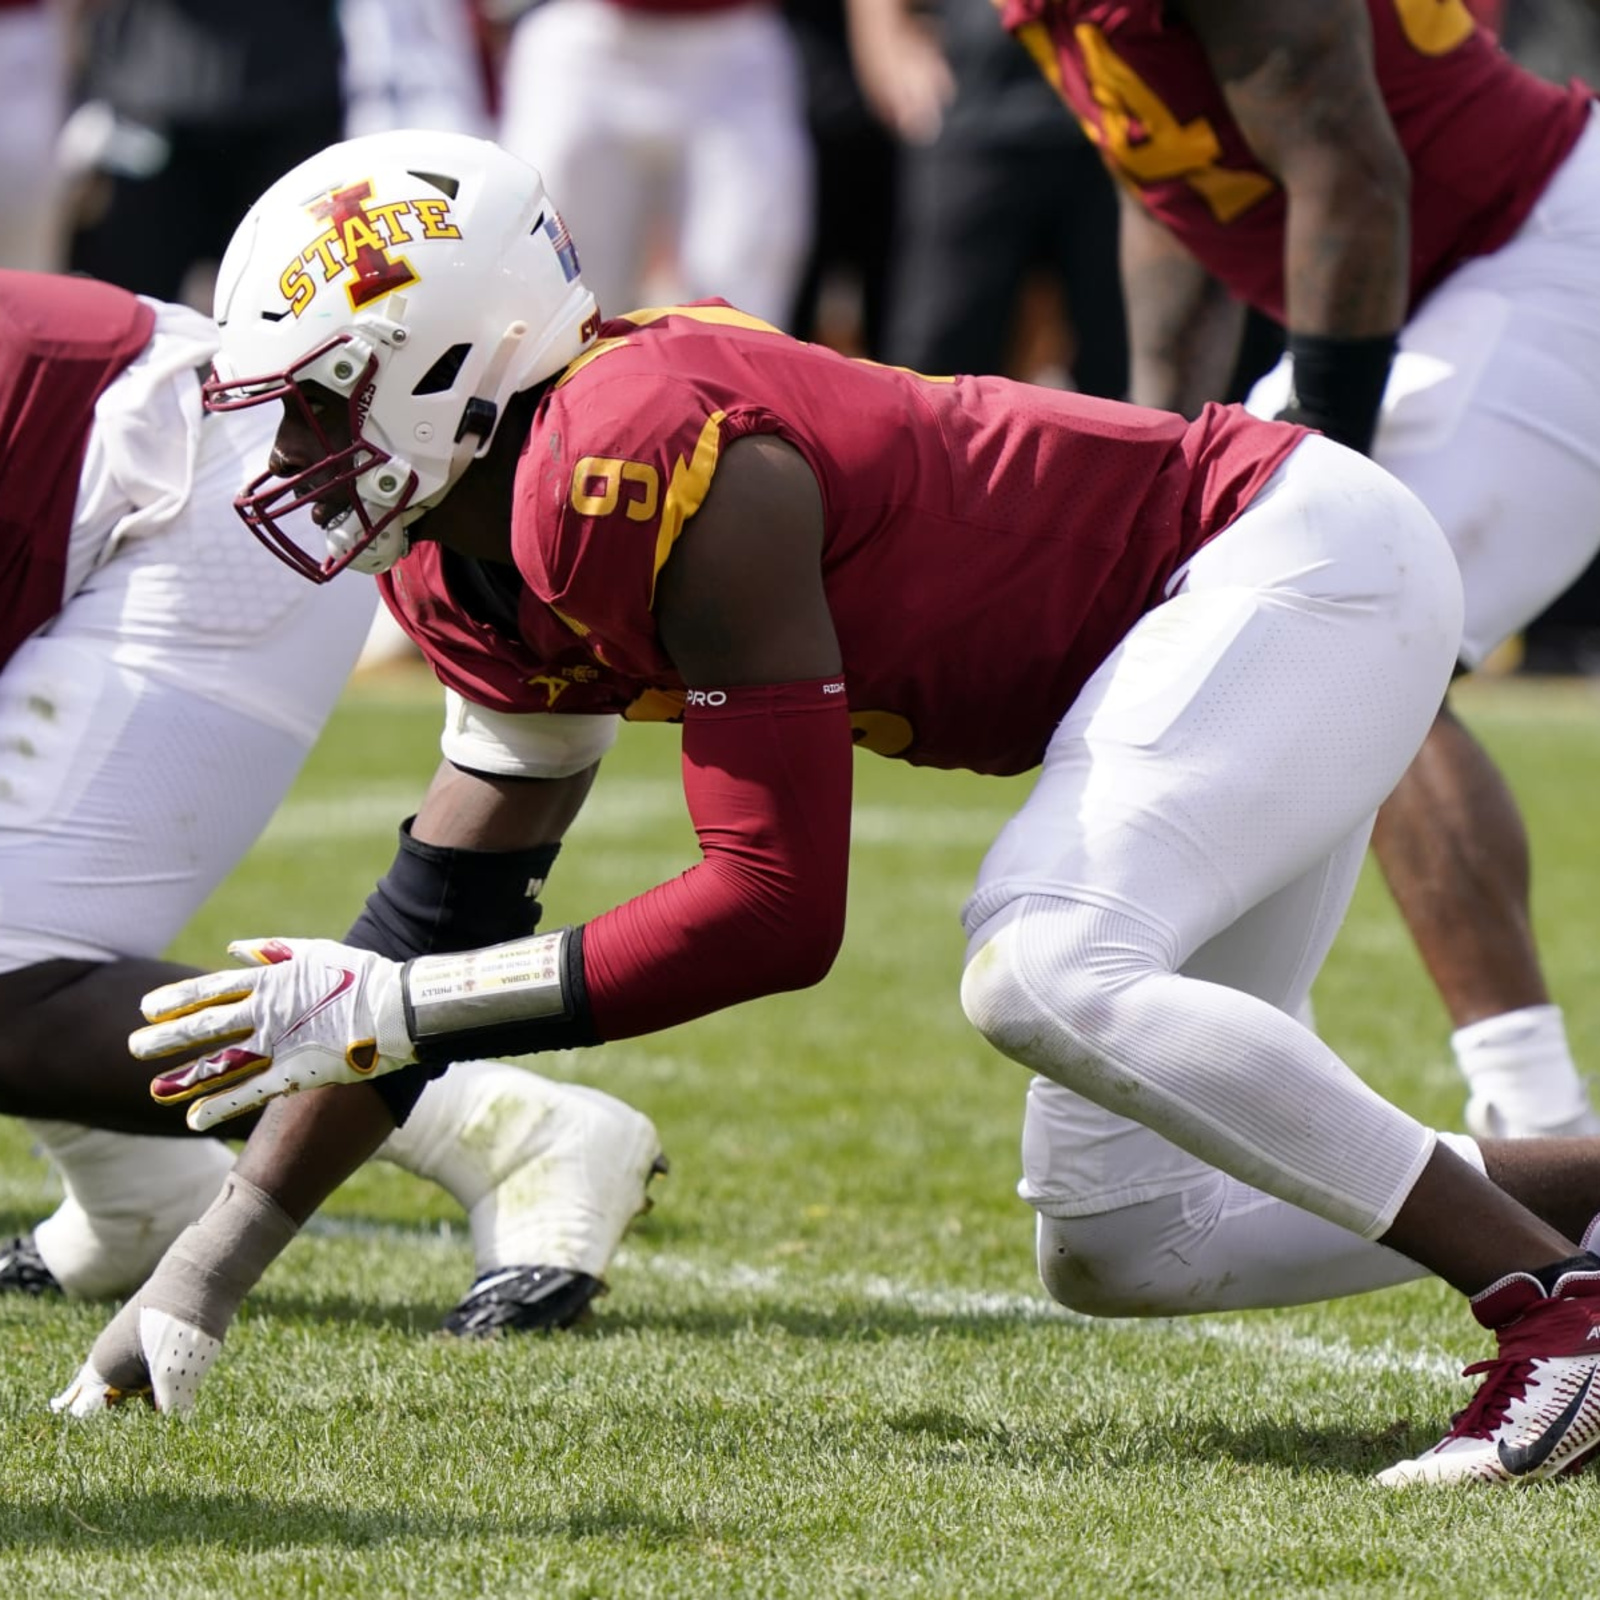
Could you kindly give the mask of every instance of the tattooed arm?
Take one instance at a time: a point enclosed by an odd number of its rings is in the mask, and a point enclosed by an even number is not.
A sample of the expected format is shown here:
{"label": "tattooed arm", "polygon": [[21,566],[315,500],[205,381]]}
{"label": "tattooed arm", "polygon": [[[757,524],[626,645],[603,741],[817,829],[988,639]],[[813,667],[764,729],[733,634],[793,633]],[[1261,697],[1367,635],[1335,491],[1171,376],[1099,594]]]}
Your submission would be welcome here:
{"label": "tattooed arm", "polygon": [[1199,40],[1239,127],[1261,162],[1283,184],[1288,200],[1284,257],[1287,329],[1296,385],[1290,413],[1359,448],[1368,448],[1398,331],[1405,320],[1409,289],[1409,166],[1384,104],[1373,69],[1370,17],[1362,0],[1181,0],[1181,15]]}
{"label": "tattooed arm", "polygon": [[1264,166],[1283,183],[1288,199],[1285,270],[1288,327],[1299,333],[1355,337],[1393,333],[1404,321],[1408,296],[1409,169],[1374,77],[1369,16],[1363,0],[1183,0],[1181,12],[1203,47],[1236,122]]}

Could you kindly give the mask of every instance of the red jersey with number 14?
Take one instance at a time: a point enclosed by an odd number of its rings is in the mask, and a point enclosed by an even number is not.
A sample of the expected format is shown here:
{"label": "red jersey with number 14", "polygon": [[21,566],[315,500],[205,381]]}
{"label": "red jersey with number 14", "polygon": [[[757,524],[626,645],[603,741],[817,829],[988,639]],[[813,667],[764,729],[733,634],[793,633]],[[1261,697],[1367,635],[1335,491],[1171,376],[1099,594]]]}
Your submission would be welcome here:
{"label": "red jersey with number 14", "polygon": [[[1027,46],[1120,179],[1235,296],[1283,320],[1285,192],[1257,159],[1232,117],[1200,41],[1181,21],[1169,20],[1163,0],[997,0],[1003,21]],[[1411,300],[1414,305],[1464,259],[1496,250],[1519,228],[1590,117],[1592,96],[1581,84],[1562,89],[1518,67],[1477,23],[1462,0],[1369,0],[1376,78],[1411,169]]]}
{"label": "red jersey with number 14", "polygon": [[[817,477],[825,521],[822,567],[858,743],[914,763],[1008,774],[1031,768],[1085,681],[1144,611],[1159,603],[1176,568],[1239,514],[1303,432],[1212,406],[1195,420],[992,378],[933,379],[848,358],[789,337],[716,301],[614,321],[544,397],[518,470],[512,552],[527,587],[520,647],[477,632],[452,607],[442,565],[423,543],[397,569],[390,600],[448,680],[468,698],[506,711],[595,710],[607,703],[660,709],[684,688],[658,640],[652,609],[657,576],[713,485],[722,453],[747,434],[775,434],[798,449]],[[551,617],[564,642],[552,649]]]}

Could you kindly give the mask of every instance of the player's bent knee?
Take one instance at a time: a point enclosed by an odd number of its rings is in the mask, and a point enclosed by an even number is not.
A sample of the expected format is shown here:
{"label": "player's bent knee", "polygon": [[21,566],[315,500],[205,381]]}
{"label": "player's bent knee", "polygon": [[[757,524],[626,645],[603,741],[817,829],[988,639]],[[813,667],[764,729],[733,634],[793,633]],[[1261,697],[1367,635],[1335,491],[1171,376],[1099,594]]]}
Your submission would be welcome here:
{"label": "player's bent knee", "polygon": [[1037,1239],[1037,1265],[1041,1283],[1050,1298],[1063,1307],[1086,1316],[1121,1316],[1122,1298],[1102,1274],[1102,1268],[1115,1265],[1074,1249],[1070,1242],[1070,1229],[1061,1220],[1040,1217]]}
{"label": "player's bent knee", "polygon": [[1018,920],[1008,922],[972,950],[963,973],[959,997],[967,1019],[996,1048],[1015,1059],[1027,1061],[1029,1049],[1046,1021],[1043,1009],[1024,980],[1018,958]]}
{"label": "player's bent knee", "polygon": [[[1050,936],[1058,931],[1044,927],[1044,920],[1023,916],[1006,923],[972,952],[963,974],[960,994],[964,1013],[975,1028],[999,1051],[1068,1087],[1088,1093],[1088,1084],[1103,1075],[1104,1037],[1110,1025],[1110,993],[1098,981],[1089,963],[1063,960],[1060,952],[1069,945]],[[1025,946],[1034,956],[1026,965],[1021,956]]]}
{"label": "player's bent knee", "polygon": [[1037,1264],[1042,1285],[1054,1301],[1080,1314],[1099,1317],[1127,1317],[1176,1315],[1206,1309],[1204,1289],[1179,1252],[1170,1248],[1174,1197],[1080,1217],[1065,1218],[1039,1217],[1037,1237]]}

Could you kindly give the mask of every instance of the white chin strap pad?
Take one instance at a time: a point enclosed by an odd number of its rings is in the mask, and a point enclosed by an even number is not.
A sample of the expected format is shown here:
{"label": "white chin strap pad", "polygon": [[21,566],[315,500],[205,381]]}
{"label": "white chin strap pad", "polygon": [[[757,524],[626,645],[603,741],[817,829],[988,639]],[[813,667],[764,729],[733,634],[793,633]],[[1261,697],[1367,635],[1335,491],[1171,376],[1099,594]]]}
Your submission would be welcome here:
{"label": "white chin strap pad", "polygon": [[[406,554],[410,544],[409,536],[397,519],[382,530],[370,544],[350,561],[349,565],[354,570],[372,575],[376,575],[387,571]],[[340,537],[341,530],[330,530],[327,540],[327,551],[330,557],[340,558],[347,550],[349,541]],[[348,522],[359,529],[359,521],[353,517]]]}

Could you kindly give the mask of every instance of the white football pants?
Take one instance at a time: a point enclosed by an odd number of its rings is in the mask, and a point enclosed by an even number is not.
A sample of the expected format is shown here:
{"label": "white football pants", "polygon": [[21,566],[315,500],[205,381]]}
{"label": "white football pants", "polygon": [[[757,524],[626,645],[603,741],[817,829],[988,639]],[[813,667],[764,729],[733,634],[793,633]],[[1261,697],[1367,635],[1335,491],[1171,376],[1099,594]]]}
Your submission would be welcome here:
{"label": "white football pants", "polygon": [[1182,1249],[1168,1252],[1169,1273],[1151,1283],[1152,1202],[1181,1196],[1196,1214],[1226,1206],[1241,1187],[1261,1191],[1261,1203],[1323,1219],[1308,1237],[1365,1263],[1373,1285],[1394,1280],[1396,1256],[1367,1242],[1383,1234],[1433,1151],[1436,1135],[1378,1096],[1291,1014],[1302,1006],[1348,905],[1376,809],[1415,755],[1444,695],[1459,644],[1462,598],[1454,560],[1436,524],[1408,490],[1355,453],[1315,436],[1300,444],[1240,519],[1192,558],[1165,601],[1139,621],[1085,687],[1053,737],[1035,790],[989,851],[964,915],[970,941],[961,997],[969,1018],[1001,1050],[1041,1075],[1028,1095],[1021,1193],[1048,1219],[1095,1218],[1114,1277],[1083,1287],[1057,1272],[1051,1290],[1088,1309],[1151,1313],[1318,1298],[1330,1293],[1323,1261],[1300,1258],[1293,1275],[1253,1222],[1215,1275],[1183,1270]]}
{"label": "white football pants", "polygon": [[473,17],[473,0],[338,0],[338,18],[344,46],[342,72],[345,109],[345,137],[352,138],[395,129],[424,128],[448,130],[486,138],[494,135]]}

